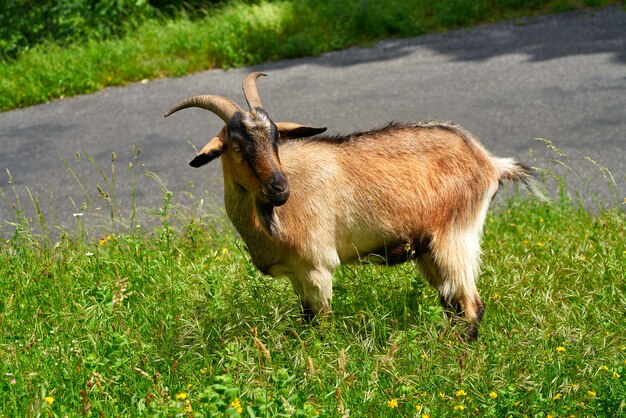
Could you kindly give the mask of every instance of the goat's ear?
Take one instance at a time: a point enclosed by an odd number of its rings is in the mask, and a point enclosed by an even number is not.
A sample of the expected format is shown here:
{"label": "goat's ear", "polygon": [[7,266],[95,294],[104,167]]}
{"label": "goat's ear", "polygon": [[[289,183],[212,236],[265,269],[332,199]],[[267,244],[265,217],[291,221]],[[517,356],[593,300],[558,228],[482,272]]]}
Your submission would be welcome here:
{"label": "goat's ear", "polygon": [[277,122],[276,125],[278,129],[281,139],[286,139],[303,138],[312,136],[317,135],[326,131],[328,129],[325,127],[321,128],[317,128],[311,127],[289,122]]}
{"label": "goat's ear", "polygon": [[192,167],[197,168],[202,166],[208,163],[217,158],[224,152],[225,148],[225,144],[220,137],[215,137],[207,143],[200,151],[196,157],[189,163]]}

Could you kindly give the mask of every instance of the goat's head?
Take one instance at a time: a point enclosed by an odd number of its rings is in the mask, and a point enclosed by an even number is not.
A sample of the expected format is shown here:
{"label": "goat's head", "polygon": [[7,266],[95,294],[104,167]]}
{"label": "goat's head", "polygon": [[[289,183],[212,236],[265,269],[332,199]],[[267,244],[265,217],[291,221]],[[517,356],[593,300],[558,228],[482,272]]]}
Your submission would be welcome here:
{"label": "goat's head", "polygon": [[207,143],[189,164],[194,167],[200,167],[223,155],[233,160],[237,167],[236,182],[264,202],[278,207],[286,202],[290,193],[288,182],[280,163],[278,143],[282,139],[307,137],[324,132],[327,128],[314,128],[292,123],[279,122],[275,123],[271,120],[262,105],[256,86],[256,79],[266,74],[256,72],[247,76],[243,82],[243,91],[250,111],[246,112],[234,102],[224,97],[209,95],[195,96],[182,101],[164,115],[167,116],[180,110],[191,107],[198,107],[211,111],[222,119],[226,125],[219,134]]}

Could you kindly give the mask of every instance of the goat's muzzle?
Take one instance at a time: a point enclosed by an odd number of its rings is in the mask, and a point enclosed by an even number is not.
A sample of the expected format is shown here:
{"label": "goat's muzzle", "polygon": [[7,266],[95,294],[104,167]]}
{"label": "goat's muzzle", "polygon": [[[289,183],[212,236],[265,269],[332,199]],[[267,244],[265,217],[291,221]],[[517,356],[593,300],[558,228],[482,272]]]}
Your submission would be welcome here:
{"label": "goat's muzzle", "polygon": [[263,191],[263,193],[267,199],[269,203],[273,206],[280,206],[284,204],[288,199],[290,195],[290,189],[286,178],[280,171],[276,171],[272,175]]}

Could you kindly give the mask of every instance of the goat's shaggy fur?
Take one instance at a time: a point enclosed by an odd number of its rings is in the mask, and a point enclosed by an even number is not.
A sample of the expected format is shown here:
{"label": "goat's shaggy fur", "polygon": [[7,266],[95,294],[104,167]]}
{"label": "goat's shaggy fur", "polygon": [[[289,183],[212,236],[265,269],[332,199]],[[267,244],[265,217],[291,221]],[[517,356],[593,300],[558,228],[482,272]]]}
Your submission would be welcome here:
{"label": "goat's shaggy fur", "polygon": [[[313,315],[328,311],[332,295],[332,271],[341,264],[365,260],[393,264],[415,259],[429,283],[438,290],[442,304],[454,316],[464,316],[468,323],[467,339],[476,338],[478,325],[483,314],[483,305],[476,287],[479,265],[481,232],[489,205],[502,180],[520,181],[538,194],[531,169],[510,159],[494,157],[469,133],[457,125],[445,122],[392,123],[380,129],[333,137],[297,138],[294,129],[312,135],[323,130],[292,124],[274,124],[261,108],[246,113],[237,127],[231,123],[206,147],[210,151],[217,146],[222,159],[226,212],[246,244],[255,265],[265,274],[289,277],[306,313]],[[242,135],[248,138],[244,141],[232,138]],[[272,190],[278,196],[272,204]],[[278,137],[272,138],[273,129]]]}

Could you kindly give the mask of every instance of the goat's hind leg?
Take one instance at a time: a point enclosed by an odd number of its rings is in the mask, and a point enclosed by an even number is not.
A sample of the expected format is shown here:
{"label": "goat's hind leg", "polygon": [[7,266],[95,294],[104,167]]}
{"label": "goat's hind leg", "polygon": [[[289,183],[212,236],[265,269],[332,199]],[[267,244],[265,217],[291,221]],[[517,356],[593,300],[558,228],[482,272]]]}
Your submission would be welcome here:
{"label": "goat's hind leg", "polygon": [[484,306],[476,287],[476,281],[479,269],[479,236],[466,235],[454,241],[451,236],[444,242],[440,242],[432,248],[430,252],[421,255],[418,259],[421,269],[431,285],[438,290],[441,303],[447,315],[453,322],[462,318],[467,322],[467,328],[464,340],[469,341],[475,340],[478,335],[478,329],[484,313]]}

